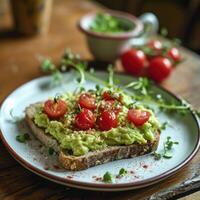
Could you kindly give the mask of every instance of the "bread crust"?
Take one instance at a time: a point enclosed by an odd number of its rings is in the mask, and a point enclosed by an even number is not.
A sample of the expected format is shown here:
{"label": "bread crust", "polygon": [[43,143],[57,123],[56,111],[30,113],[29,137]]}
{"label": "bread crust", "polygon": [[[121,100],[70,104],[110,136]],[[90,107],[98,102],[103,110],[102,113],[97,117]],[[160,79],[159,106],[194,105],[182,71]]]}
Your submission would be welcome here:
{"label": "bread crust", "polygon": [[121,159],[130,158],[131,158],[142,155],[147,154],[156,150],[157,148],[160,137],[160,133],[159,130],[156,131],[155,136],[155,140],[152,142],[149,141],[145,144],[134,144],[126,146],[117,146],[107,147],[106,149],[100,150],[95,151],[87,153],[86,155],[78,156],[67,155],[59,146],[58,142],[50,135],[45,133],[44,130],[36,126],[33,120],[34,114],[36,112],[36,108],[42,103],[35,103],[37,104],[32,104],[28,107],[25,110],[25,118],[28,124],[32,131],[32,132],[40,142],[42,142],[45,146],[53,148],[58,154],[59,161],[65,169],[75,171],[82,170],[98,165],[112,161]]}

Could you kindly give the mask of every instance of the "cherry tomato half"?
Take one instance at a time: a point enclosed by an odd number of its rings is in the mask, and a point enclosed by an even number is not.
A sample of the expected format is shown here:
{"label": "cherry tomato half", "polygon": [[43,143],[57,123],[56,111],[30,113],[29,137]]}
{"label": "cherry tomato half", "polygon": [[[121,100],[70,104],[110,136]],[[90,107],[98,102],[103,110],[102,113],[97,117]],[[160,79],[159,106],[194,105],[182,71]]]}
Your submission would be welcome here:
{"label": "cherry tomato half", "polygon": [[167,78],[170,74],[172,70],[172,64],[168,58],[162,57],[156,57],[151,60],[148,68],[147,71],[149,78],[150,78],[155,81],[158,82],[160,82]]}
{"label": "cherry tomato half", "polygon": [[53,101],[55,100],[47,100],[44,104],[44,111],[48,116],[51,119],[58,119],[64,116],[64,115],[67,111],[67,107],[66,103],[62,100],[58,99],[60,100]]}
{"label": "cherry tomato half", "polygon": [[97,107],[96,106],[95,98],[91,95],[87,93],[84,93],[80,95],[79,100],[79,104],[81,108],[85,108],[93,110]]}
{"label": "cherry tomato half", "polygon": [[149,120],[150,116],[150,112],[137,109],[130,109],[128,112],[128,120],[134,124],[136,126],[140,126],[142,125]]}
{"label": "cherry tomato half", "polygon": [[88,109],[84,108],[82,109],[81,109],[80,113],[77,114],[75,118],[75,126],[81,130],[87,130],[94,127],[94,126],[96,119],[92,111]]}
{"label": "cherry tomato half", "polygon": [[180,51],[176,48],[175,47],[171,48],[167,53],[167,56],[173,60],[175,62],[180,62],[181,60],[181,56]]}
{"label": "cherry tomato half", "polygon": [[139,76],[142,75],[143,71],[147,61],[147,59],[143,51],[135,49],[131,49],[123,53],[120,58],[124,69],[125,69],[125,71],[135,76]]}
{"label": "cherry tomato half", "polygon": [[115,113],[112,111],[103,111],[100,116],[98,122],[99,129],[102,131],[107,131],[113,128],[117,127],[118,123],[117,117]]}

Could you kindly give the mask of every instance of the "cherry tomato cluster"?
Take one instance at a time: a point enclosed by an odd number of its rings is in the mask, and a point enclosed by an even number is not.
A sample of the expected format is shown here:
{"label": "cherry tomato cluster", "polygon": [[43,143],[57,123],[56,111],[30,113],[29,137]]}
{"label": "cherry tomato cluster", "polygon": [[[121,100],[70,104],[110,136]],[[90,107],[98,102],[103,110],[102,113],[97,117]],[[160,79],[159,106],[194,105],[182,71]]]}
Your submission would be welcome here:
{"label": "cherry tomato cluster", "polygon": [[[107,131],[118,126],[118,114],[122,109],[121,96],[115,97],[108,91],[104,91],[102,95],[102,101],[98,109],[98,116],[95,110],[97,108],[96,99],[89,93],[82,93],[79,98],[78,103],[80,107],[80,113],[76,114],[74,123],[75,127],[81,130],[87,130],[96,127],[102,131]],[[44,104],[44,111],[50,119],[58,120],[62,118],[67,112],[67,105],[64,100],[47,100]],[[136,126],[140,126],[149,120],[150,114],[148,111],[144,111],[136,109],[129,109],[127,116],[127,120],[132,123]]]}
{"label": "cherry tomato cluster", "polygon": [[139,49],[131,49],[124,51],[120,57],[120,59],[123,67],[125,71],[135,76],[146,76],[153,80],[157,82],[161,82],[167,78],[171,73],[174,66],[175,67],[180,61],[181,63],[182,59],[180,52],[176,47],[168,46],[164,45],[161,41],[157,40],[151,40],[144,46]]}
{"label": "cherry tomato cluster", "polygon": [[75,121],[75,126],[80,129],[83,130],[87,130],[91,128],[94,128],[96,122],[97,122],[98,128],[103,131],[109,130],[118,126],[117,114],[118,114],[120,108],[119,108],[113,104],[115,104],[115,99],[108,93],[110,92],[103,92],[102,97],[106,102],[103,106],[102,103],[99,107],[100,114],[96,120],[96,116],[93,111],[96,109],[96,101],[94,97],[90,94],[88,93],[84,93],[80,95],[79,100],[79,104],[82,109],[81,110],[76,116]]}

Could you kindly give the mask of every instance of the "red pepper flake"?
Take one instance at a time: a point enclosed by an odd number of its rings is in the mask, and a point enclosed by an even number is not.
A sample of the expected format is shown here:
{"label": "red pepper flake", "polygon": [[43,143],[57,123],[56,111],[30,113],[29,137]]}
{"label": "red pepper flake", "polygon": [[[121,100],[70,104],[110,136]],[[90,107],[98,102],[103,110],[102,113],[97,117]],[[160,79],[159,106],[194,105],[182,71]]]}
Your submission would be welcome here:
{"label": "red pepper flake", "polygon": [[139,179],[139,176],[136,176],[135,174],[134,178]]}
{"label": "red pepper flake", "polygon": [[143,168],[146,169],[149,167],[147,164],[142,165]]}
{"label": "red pepper flake", "polygon": [[96,177],[95,180],[98,181],[102,181],[102,177]]}
{"label": "red pepper flake", "polygon": [[134,174],[136,173],[132,170],[130,170],[130,174]]}
{"label": "red pepper flake", "polygon": [[57,165],[53,165],[54,169],[59,169],[61,168]]}
{"label": "red pepper flake", "polygon": [[73,179],[73,176],[67,176],[68,179]]}

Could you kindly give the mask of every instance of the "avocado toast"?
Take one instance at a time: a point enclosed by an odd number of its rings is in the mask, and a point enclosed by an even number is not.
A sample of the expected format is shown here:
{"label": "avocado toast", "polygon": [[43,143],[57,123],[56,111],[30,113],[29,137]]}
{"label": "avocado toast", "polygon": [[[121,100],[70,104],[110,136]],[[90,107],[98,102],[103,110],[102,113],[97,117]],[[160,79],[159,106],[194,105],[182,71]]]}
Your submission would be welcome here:
{"label": "avocado toast", "polygon": [[133,157],[146,154],[156,150],[159,141],[160,129],[159,123],[154,113],[140,104],[134,104],[132,97],[121,91],[111,88],[100,88],[96,87],[96,89],[88,90],[81,88],[71,93],[65,93],[48,100],[30,105],[25,111],[26,116],[26,120],[35,136],[46,146],[54,149],[58,154],[59,160],[63,167],[69,170],[82,170],[94,166],[116,160]]}

